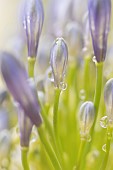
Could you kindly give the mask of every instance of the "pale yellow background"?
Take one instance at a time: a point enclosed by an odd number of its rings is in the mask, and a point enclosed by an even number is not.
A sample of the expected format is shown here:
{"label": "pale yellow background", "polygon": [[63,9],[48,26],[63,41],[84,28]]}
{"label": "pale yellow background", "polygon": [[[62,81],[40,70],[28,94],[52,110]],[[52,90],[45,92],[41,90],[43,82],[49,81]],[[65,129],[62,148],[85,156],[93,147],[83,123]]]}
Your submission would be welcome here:
{"label": "pale yellow background", "polygon": [[0,50],[3,49],[1,50],[5,49],[5,45],[6,47],[9,40],[11,37],[16,35],[16,33],[20,31],[20,23],[19,25],[20,19],[20,15],[21,15],[19,11],[20,11],[19,9],[21,8],[21,4],[22,0],[0,0]]}

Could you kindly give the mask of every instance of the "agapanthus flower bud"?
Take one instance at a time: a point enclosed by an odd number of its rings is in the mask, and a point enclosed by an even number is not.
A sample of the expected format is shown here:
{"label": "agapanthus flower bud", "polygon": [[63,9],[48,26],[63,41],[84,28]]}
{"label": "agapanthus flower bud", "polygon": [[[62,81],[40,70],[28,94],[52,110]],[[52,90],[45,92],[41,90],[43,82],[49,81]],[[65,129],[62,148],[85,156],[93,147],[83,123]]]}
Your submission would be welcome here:
{"label": "agapanthus flower bud", "polygon": [[109,80],[108,80],[106,84],[105,83],[104,92],[104,99],[106,107],[107,114],[109,122],[110,121],[112,121],[113,124],[113,78]]}
{"label": "agapanthus flower bud", "polygon": [[83,103],[80,108],[79,115],[80,130],[81,136],[83,138],[87,137],[87,136],[89,132],[91,127],[92,127],[94,120],[95,116],[95,112],[94,105],[91,101],[87,101]]}
{"label": "agapanthus flower bud", "polygon": [[51,66],[54,79],[54,83],[55,87],[59,88],[61,83],[64,81],[64,77],[66,72],[67,63],[68,59],[68,51],[67,46],[63,38],[57,38],[52,47],[51,50],[50,58],[50,62]]}
{"label": "agapanthus flower bud", "polygon": [[23,147],[28,147],[29,146],[29,142],[32,129],[33,125],[32,121],[30,119],[23,111],[19,105],[19,104],[16,105],[18,114],[19,125],[20,139],[20,145]]}
{"label": "agapanthus flower bud", "polygon": [[2,53],[1,56],[1,71],[6,84],[9,90],[13,96],[15,100],[19,103],[21,107],[24,111],[25,113],[36,126],[39,126],[42,122],[42,120],[39,111],[39,106],[37,98],[32,89],[27,82],[27,73],[26,71],[19,61],[10,54],[6,53]]}
{"label": "agapanthus flower bud", "polygon": [[111,8],[111,0],[89,0],[88,4],[89,14],[89,24],[91,32],[93,46],[94,52],[94,54],[96,58],[97,62],[103,62],[105,59],[107,47],[107,41],[108,35],[110,24]]}
{"label": "agapanthus flower bud", "polygon": [[44,18],[44,14],[42,1],[40,0],[26,0],[25,8],[24,19],[24,27],[26,31],[27,40],[28,52],[28,56],[31,57],[35,57],[37,56],[37,52],[38,48],[39,40],[41,34]]}

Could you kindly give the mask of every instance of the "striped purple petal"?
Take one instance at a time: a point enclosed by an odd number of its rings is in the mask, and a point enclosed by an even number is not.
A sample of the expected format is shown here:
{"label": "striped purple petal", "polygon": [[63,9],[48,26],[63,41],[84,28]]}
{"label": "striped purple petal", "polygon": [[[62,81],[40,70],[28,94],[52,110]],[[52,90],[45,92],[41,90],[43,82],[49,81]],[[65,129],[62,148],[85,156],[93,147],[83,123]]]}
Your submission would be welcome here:
{"label": "striped purple petal", "polygon": [[2,53],[1,56],[1,71],[6,84],[8,88],[15,100],[19,103],[21,107],[24,111],[25,113],[37,127],[38,126],[42,123],[41,115],[40,117],[39,110],[39,106],[38,101],[36,95],[34,95],[34,92],[32,88],[31,89],[29,85],[27,82],[27,73],[26,71],[19,61],[10,54],[6,53]]}
{"label": "striped purple petal", "polygon": [[28,52],[28,56],[31,57],[35,57],[37,56],[37,52],[38,48],[39,40],[41,34],[44,18],[44,14],[42,1],[40,0],[26,0],[25,8],[24,19],[24,27],[26,31],[27,40]]}
{"label": "striped purple petal", "polygon": [[105,60],[106,53],[107,47],[107,41],[108,35],[110,24],[111,8],[111,0],[89,0],[88,4],[89,16],[89,23],[92,39],[93,46],[94,52],[94,54],[96,58],[97,62],[101,62]]}

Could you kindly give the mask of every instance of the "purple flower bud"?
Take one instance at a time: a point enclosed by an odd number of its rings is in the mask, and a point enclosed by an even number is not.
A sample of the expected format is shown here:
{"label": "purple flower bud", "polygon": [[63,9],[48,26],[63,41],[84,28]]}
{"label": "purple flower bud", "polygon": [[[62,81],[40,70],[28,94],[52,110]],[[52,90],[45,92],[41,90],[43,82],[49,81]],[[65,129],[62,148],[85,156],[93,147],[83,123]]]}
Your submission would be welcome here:
{"label": "purple flower bud", "polygon": [[29,146],[29,142],[32,129],[33,125],[33,124],[29,118],[23,111],[19,105],[17,103],[18,114],[19,124],[20,138],[20,143],[22,147],[28,147]]}
{"label": "purple flower bud", "polygon": [[40,0],[29,0],[29,1],[27,0],[25,5],[24,22],[24,27],[26,30],[27,41],[28,51],[28,56],[31,57],[35,57],[37,56],[37,52],[38,48],[39,40],[41,34],[44,18],[44,14],[42,1]]}
{"label": "purple flower bud", "polygon": [[89,12],[89,22],[91,33],[93,46],[94,52],[94,54],[96,58],[97,62],[101,62],[105,60],[106,53],[107,47],[107,40],[110,24],[111,8],[111,0],[89,0],[88,6]]}
{"label": "purple flower bud", "polygon": [[41,116],[40,116],[39,112],[39,108],[38,101],[36,95],[34,95],[34,91],[33,90],[29,85],[27,82],[27,73],[26,71],[19,61],[11,55],[7,53],[2,53],[1,58],[1,71],[6,84],[9,90],[13,96],[15,100],[19,103],[21,107],[24,111],[25,113],[36,126],[39,126],[42,122]]}
{"label": "purple flower bud", "polygon": [[94,120],[95,116],[95,112],[94,105],[91,101],[87,101],[83,103],[80,108],[79,115],[80,130],[81,136],[82,138],[86,137],[89,132],[91,127],[92,127]]}
{"label": "purple flower bud", "polygon": [[53,45],[51,49],[50,60],[51,65],[54,78],[54,83],[55,87],[59,88],[61,83],[63,83],[66,70],[68,58],[68,51],[67,46],[64,40],[62,39],[64,38],[57,38]]}

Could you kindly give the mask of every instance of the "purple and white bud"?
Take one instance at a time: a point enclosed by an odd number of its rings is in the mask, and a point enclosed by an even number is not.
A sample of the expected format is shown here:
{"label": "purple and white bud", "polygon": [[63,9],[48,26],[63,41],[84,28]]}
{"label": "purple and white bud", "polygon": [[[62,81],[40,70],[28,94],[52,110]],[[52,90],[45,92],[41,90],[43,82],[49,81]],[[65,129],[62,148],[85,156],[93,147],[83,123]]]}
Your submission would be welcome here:
{"label": "purple and white bud", "polygon": [[68,51],[67,46],[63,38],[57,38],[54,43],[51,49],[50,60],[50,62],[51,66],[54,79],[54,83],[55,87],[59,88],[61,83],[63,83],[65,74],[66,72],[67,65],[68,59]]}
{"label": "purple and white bud", "polygon": [[29,57],[36,57],[37,55],[38,46],[40,37],[42,30],[44,18],[44,14],[43,5],[41,0],[26,0],[25,6],[24,21],[24,27],[26,31],[27,40],[28,54]]}
{"label": "purple and white bud", "polygon": [[42,123],[42,119],[40,114],[38,100],[33,90],[29,85],[27,81],[28,78],[26,70],[24,68],[20,62],[10,54],[6,53],[2,53],[1,56],[1,71],[6,84],[8,89],[14,98],[20,105],[20,106],[33,123],[34,124],[38,127]]}
{"label": "purple and white bud", "polygon": [[89,23],[92,39],[93,46],[94,52],[94,54],[96,58],[97,62],[103,62],[105,60],[107,48],[107,41],[109,30],[110,25],[111,9],[111,0],[89,0],[88,2],[89,18]]}
{"label": "purple and white bud", "polygon": [[93,124],[95,116],[95,112],[94,105],[92,102],[88,101],[87,101],[83,103],[80,108],[79,114],[79,118],[80,130],[81,138],[85,139],[85,137],[86,139],[88,134],[89,136],[89,132]]}

